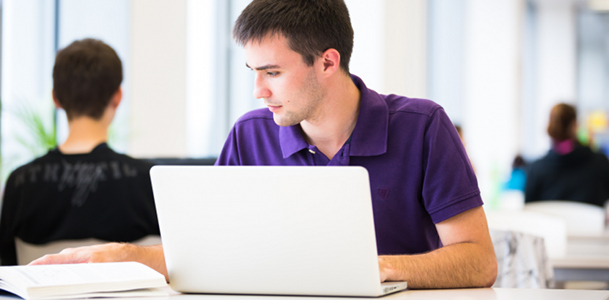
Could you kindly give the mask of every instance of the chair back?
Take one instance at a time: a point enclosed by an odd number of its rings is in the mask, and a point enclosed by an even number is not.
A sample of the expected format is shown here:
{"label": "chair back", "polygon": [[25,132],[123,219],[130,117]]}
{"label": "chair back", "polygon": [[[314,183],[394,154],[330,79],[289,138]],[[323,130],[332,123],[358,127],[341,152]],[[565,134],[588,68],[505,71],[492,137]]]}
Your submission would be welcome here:
{"label": "chair back", "polygon": [[540,213],[557,217],[564,219],[566,223],[566,227],[567,235],[574,236],[597,236],[603,234],[605,225],[605,213],[604,209],[595,205],[585,203],[570,201],[539,201],[537,202],[527,203],[524,208],[524,211]]}
{"label": "chair back", "polygon": [[566,246],[567,238],[565,221],[558,217],[530,211],[492,211],[486,211],[486,213],[489,229],[496,230],[519,232],[543,238],[549,258],[561,257],[566,254]]}

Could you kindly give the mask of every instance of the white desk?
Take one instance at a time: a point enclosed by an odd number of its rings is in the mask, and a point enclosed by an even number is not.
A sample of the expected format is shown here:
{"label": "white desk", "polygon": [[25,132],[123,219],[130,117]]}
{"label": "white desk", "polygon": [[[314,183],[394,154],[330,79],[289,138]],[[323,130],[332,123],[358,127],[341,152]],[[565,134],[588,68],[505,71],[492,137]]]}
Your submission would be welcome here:
{"label": "white desk", "polygon": [[[544,300],[570,300],[575,299],[598,300],[605,300],[609,299],[609,291],[573,290],[541,289],[518,289],[488,288],[486,289],[465,289],[443,290],[409,290],[376,299],[407,300],[423,300],[440,299],[469,300],[504,300],[519,299],[523,300],[527,299]],[[374,299],[372,298],[315,297],[264,296],[232,295],[211,295],[191,294],[187,295],[181,294],[177,294],[166,297],[138,298],[131,298],[142,300],[161,300],[165,299],[178,300],[182,299],[191,300],[321,300]],[[0,296],[0,300],[17,299],[16,297],[6,296]],[[119,299],[117,298],[107,298],[110,299]]]}
{"label": "white desk", "polygon": [[552,258],[550,261],[554,269],[554,277],[557,282],[570,281],[602,281],[609,282],[609,234],[604,234],[606,235],[593,237],[573,236],[568,237],[567,244],[566,256],[558,258]]}
{"label": "white desk", "polygon": [[447,290],[419,290],[407,291],[381,298],[381,299],[402,300],[424,300],[435,299],[474,300],[482,300],[491,299],[495,300],[528,299],[542,300],[549,299],[557,300],[590,299],[609,299],[609,291],[572,290],[544,289],[514,289],[495,288],[491,289],[469,289]]}

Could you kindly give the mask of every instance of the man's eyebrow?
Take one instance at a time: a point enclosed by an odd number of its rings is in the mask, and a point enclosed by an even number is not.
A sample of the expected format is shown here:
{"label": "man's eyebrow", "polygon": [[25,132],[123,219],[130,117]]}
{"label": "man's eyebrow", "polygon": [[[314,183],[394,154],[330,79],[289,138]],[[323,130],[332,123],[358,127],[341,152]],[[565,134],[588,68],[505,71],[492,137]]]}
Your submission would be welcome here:
{"label": "man's eyebrow", "polygon": [[253,68],[251,67],[246,63],[246,67],[255,70],[260,71],[270,69],[275,69],[280,68],[279,65],[273,65],[271,64]]}

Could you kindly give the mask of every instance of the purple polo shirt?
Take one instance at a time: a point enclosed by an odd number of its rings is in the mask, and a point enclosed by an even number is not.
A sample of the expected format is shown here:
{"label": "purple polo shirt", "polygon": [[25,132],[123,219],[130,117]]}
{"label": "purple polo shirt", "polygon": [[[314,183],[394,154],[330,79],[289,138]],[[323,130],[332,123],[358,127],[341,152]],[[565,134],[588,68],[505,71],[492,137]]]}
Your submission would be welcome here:
{"label": "purple polo shirt", "polygon": [[352,165],[365,167],[369,172],[378,254],[411,254],[428,252],[442,246],[434,224],[445,220],[460,213],[482,205],[476,178],[457,132],[441,106],[429,100],[413,99],[395,95],[381,95],[367,88],[359,77],[352,75],[352,79],[361,92],[361,100],[359,116],[351,138],[331,160],[305,141],[300,125],[281,127],[274,122],[272,113],[266,108],[248,112],[238,120],[231,131],[216,165],[317,165],[340,166]]}

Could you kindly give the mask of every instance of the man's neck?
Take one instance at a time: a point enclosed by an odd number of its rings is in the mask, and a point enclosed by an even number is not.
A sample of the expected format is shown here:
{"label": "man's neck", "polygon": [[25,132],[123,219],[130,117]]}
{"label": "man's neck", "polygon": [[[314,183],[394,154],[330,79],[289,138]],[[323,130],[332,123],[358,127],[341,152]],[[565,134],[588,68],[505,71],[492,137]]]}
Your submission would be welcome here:
{"label": "man's neck", "polygon": [[349,76],[338,76],[328,87],[325,99],[323,100],[325,104],[319,116],[314,120],[306,120],[300,123],[309,144],[314,145],[325,155],[331,160],[334,156],[342,147],[352,134],[356,124],[359,110],[360,98],[360,91]]}
{"label": "man's neck", "polygon": [[65,142],[58,147],[60,151],[65,154],[84,154],[89,153],[98,145],[107,141],[107,133],[109,125],[102,121],[98,121],[87,117],[79,117],[79,118],[69,121],[69,134]]}

